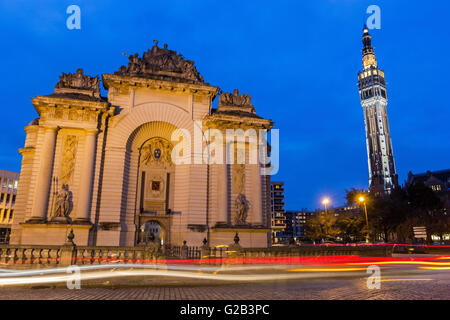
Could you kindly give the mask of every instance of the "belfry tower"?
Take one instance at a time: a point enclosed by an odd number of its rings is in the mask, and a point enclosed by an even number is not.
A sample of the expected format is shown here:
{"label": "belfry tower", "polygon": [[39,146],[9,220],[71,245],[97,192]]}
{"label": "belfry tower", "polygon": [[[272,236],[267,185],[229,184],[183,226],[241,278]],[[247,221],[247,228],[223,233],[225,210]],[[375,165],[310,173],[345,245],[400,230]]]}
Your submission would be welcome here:
{"label": "belfry tower", "polygon": [[368,28],[364,26],[362,39],[363,45],[362,54],[363,66],[364,70],[358,73],[358,84],[361,104],[363,108],[365,126],[369,173],[369,191],[377,195],[389,194],[394,186],[398,186],[398,176],[396,173],[386,107],[387,105],[387,95],[385,77],[384,72],[377,67],[377,63]]}

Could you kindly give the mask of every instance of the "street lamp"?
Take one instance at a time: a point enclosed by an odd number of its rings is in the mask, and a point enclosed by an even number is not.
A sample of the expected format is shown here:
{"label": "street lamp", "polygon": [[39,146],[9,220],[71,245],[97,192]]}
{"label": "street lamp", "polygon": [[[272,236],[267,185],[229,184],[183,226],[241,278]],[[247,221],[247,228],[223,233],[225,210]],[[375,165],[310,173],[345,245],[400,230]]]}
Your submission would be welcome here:
{"label": "street lamp", "polygon": [[324,198],[322,201],[322,203],[325,207],[325,219],[324,223],[325,227],[325,236],[327,239],[328,235],[328,231],[326,217],[327,219],[327,206],[330,201],[329,198]]}
{"label": "street lamp", "polygon": [[325,215],[327,215],[327,206],[329,202],[330,202],[328,198],[324,198],[322,201],[322,203],[325,207]]}
{"label": "street lamp", "polygon": [[365,214],[366,223],[367,229],[366,239],[366,243],[369,243],[369,226],[368,222],[367,209],[365,199],[363,196],[360,196],[359,199],[360,202],[364,204]]}

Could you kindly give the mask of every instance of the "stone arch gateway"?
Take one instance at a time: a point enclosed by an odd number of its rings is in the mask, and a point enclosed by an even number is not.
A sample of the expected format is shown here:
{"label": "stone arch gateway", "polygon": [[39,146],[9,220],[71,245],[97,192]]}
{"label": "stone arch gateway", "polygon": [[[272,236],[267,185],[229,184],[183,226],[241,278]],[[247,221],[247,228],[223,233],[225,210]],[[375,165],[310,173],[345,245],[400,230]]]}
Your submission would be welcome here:
{"label": "stone arch gateway", "polygon": [[[11,244],[64,244],[69,229],[73,227],[76,245],[109,246],[135,246],[145,244],[143,230],[161,230],[158,235],[164,244],[182,245],[184,240],[189,245],[200,246],[205,237],[210,246],[231,244],[237,231],[243,247],[266,247],[270,241],[269,176],[260,175],[260,163],[245,163],[238,166],[225,163],[213,163],[202,158],[208,147],[209,129],[224,134],[227,129],[270,130],[274,123],[257,115],[250,96],[240,93],[237,89],[232,93],[219,93],[220,89],[205,82],[192,62],[168,48],[155,46],[140,56],[130,56],[128,64],[112,74],[102,74],[102,82],[108,96],[100,96],[99,78],[84,75],[81,68],[75,73],[62,74],[52,94],[33,98],[32,102],[39,116],[25,127],[26,137],[25,146],[19,150],[23,157],[16,205],[16,214],[10,240]],[[70,210],[63,216],[54,214],[57,201],[61,196],[62,184],[71,196]],[[176,162],[171,155],[180,153],[192,162]],[[227,152],[230,141],[223,141],[217,150]],[[237,209],[235,203],[243,198],[249,204]],[[181,153],[178,149],[181,140],[188,146]],[[219,95],[218,109],[212,108],[212,102]],[[237,210],[244,210],[238,222],[235,218]],[[183,132],[182,139],[174,138],[174,133]],[[195,139],[199,130],[200,142]],[[199,155],[201,162],[195,160]]]}

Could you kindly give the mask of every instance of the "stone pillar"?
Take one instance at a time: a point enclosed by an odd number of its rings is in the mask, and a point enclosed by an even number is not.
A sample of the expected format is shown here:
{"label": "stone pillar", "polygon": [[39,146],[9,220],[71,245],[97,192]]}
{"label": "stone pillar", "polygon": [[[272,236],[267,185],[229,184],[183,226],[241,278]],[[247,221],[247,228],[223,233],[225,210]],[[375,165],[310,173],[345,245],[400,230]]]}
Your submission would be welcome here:
{"label": "stone pillar", "polygon": [[188,257],[188,248],[186,244],[188,242],[185,240],[184,239],[183,244],[181,248],[181,259],[187,259]]}
{"label": "stone pillar", "polygon": [[40,165],[35,190],[32,212],[32,216],[30,220],[35,221],[40,221],[44,222],[46,219],[47,207],[52,176],[52,172],[56,137],[58,128],[55,126],[45,127],[42,149],[40,153]]}
{"label": "stone pillar", "polygon": [[228,223],[228,166],[226,162],[218,165],[219,172],[218,173],[219,177],[218,178],[218,207],[219,205],[218,212],[218,223],[224,223],[224,224]]}
{"label": "stone pillar", "polygon": [[252,165],[252,182],[253,192],[252,197],[253,201],[252,206],[253,210],[252,223],[255,225],[262,225],[263,223],[262,197],[261,180],[261,172],[259,163]]}
{"label": "stone pillar", "polygon": [[72,229],[67,237],[67,240],[65,244],[61,247],[60,252],[59,262],[59,266],[69,266],[76,263],[76,252],[77,252],[75,243],[73,242],[74,236],[73,229]]}
{"label": "stone pillar", "polygon": [[86,130],[83,163],[82,168],[81,179],[79,189],[79,193],[78,208],[76,217],[75,222],[90,222],[90,206],[92,190],[92,184],[94,169],[94,165],[96,142],[97,134],[98,130],[97,129],[93,130]]}

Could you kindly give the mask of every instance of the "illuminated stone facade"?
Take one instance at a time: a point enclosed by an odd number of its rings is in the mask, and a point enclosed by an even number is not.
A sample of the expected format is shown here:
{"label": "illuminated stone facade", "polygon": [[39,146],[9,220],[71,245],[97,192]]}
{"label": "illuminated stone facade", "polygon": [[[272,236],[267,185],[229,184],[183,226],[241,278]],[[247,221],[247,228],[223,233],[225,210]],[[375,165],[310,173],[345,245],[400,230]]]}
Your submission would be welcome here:
{"label": "illuminated stone facade", "polygon": [[15,205],[18,185],[19,179],[19,174],[15,172],[8,171],[0,169],[0,244],[4,244],[9,242],[9,239],[12,222],[14,221],[15,211]]}
{"label": "illuminated stone facade", "polygon": [[[53,94],[33,98],[32,102],[39,116],[25,127],[26,135],[25,147],[19,150],[23,157],[11,242],[15,244],[63,244],[70,229],[74,229],[76,245],[119,246],[135,246],[154,241],[164,244],[181,245],[185,239],[188,245],[200,246],[205,238],[210,246],[231,244],[237,231],[242,247],[266,247],[270,238],[270,176],[260,174],[263,165],[249,161],[251,144],[245,142],[245,164],[211,162],[211,157],[239,157],[239,149],[234,153],[237,142],[225,140],[217,142],[220,147],[205,156],[210,141],[218,138],[217,132],[224,133],[231,129],[253,130],[259,135],[260,129],[271,130],[272,122],[256,115],[250,96],[238,92],[218,94],[220,89],[205,82],[193,63],[165,46],[160,49],[157,43],[140,57],[136,54],[129,57],[129,63],[113,74],[102,74],[103,87],[108,91],[107,98],[100,96],[99,78],[84,75],[80,68],[75,74],[62,74]],[[217,109],[212,109],[212,101],[219,94],[219,104]],[[174,154],[190,161],[173,161]]]}

